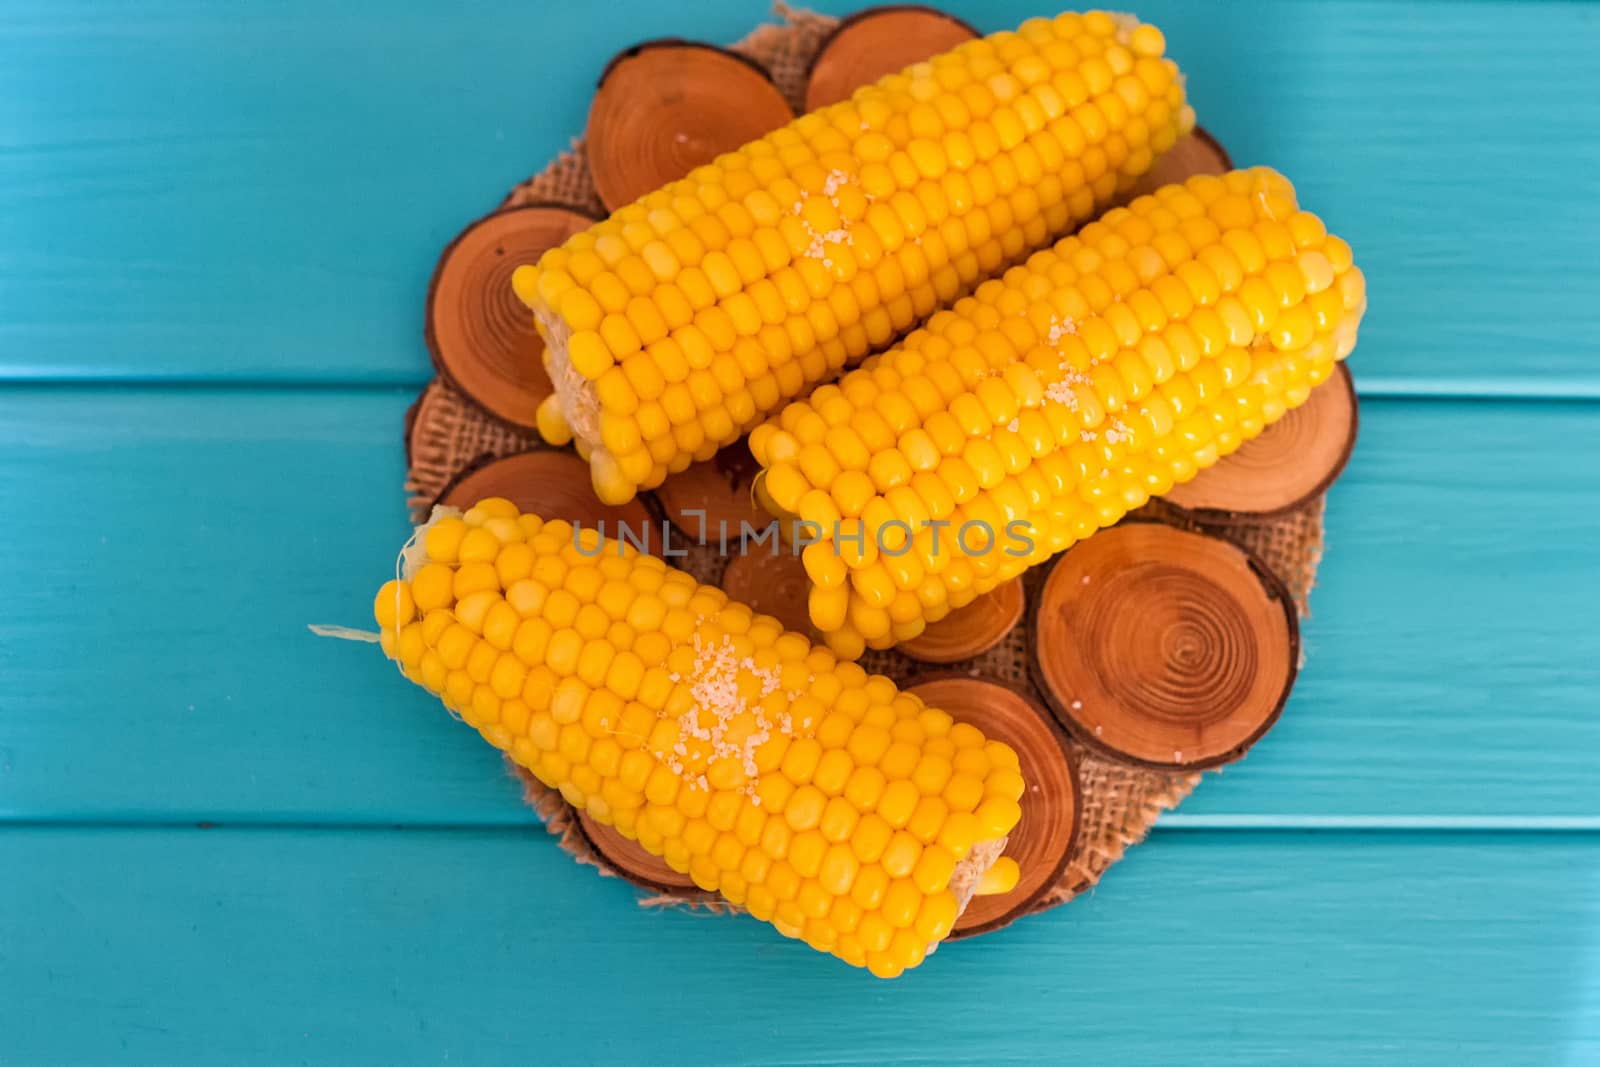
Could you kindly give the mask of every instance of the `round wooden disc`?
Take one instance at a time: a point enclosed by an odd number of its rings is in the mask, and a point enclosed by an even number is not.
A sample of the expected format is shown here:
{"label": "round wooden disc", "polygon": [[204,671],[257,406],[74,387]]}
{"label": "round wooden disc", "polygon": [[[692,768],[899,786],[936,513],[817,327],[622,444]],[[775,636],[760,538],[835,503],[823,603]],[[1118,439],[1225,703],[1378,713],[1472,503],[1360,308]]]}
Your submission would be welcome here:
{"label": "round wooden disc", "polygon": [[636,841],[624,836],[613,827],[598,822],[581,810],[577,815],[583,834],[598,853],[623,876],[645,888],[670,893],[683,893],[698,894],[702,892],[688,875],[674,870],[661,858],[650,853]]}
{"label": "round wooden disc", "polygon": [[1077,775],[1064,740],[1051,722],[1048,713],[1027,698],[999,683],[961,675],[939,677],[909,688],[909,692],[1011,746],[1017,752],[1028,791],[1021,800],[1022,818],[1008,839],[1004,854],[1016,860],[1021,873],[1017,885],[1010,893],[973,897],[956,923],[951,937],[968,936],[997,928],[1030,911],[1038,897],[1057,882],[1068,861],[1080,822]]}
{"label": "round wooden disc", "polygon": [[469,225],[444,251],[432,277],[425,310],[425,337],[438,371],[491,414],[520,426],[534,427],[537,406],[553,389],[542,365],[543,343],[536,330],[533,314],[513,294],[510,277],[518,266],[535,263],[543,253],[596,221],[570,208],[552,205],[531,205],[496,212]]}
{"label": "round wooden disc", "polygon": [[1343,470],[1353,450],[1358,428],[1358,403],[1349,369],[1341,362],[1333,375],[1312,391],[1306,401],[1212,467],[1200,472],[1192,481],[1175,486],[1164,498],[1167,502],[1210,521],[1265,517],[1288,511],[1327,489]]}
{"label": "round wooden disc", "polygon": [[948,664],[975,656],[997,645],[1020,619],[1024,610],[1024,595],[1021,579],[1011,579],[926,627],[920,635],[899,645],[899,650],[912,658],[929,663]]}
{"label": "round wooden disc", "polygon": [[737,542],[742,522],[748,522],[753,530],[760,531],[774,520],[754,502],[751,491],[753,481],[760,468],[742,439],[718,451],[710,460],[693,464],[678,473],[669,476],[654,492],[667,518],[693,541],[703,540],[710,545],[719,544],[721,531],[725,530],[730,541]]}
{"label": "round wooden disc", "polygon": [[1154,767],[1193,769],[1218,765],[1242,755],[1277,720],[1294,680],[1299,660],[1298,622],[1290,593],[1265,566],[1231,542],[1158,524],[1134,522],[1101,532],[1068,550],[1055,565],[1040,592],[1032,631],[1034,668],[1040,687],[1061,722],[1085,743],[1123,759]]}
{"label": "round wooden disc", "polygon": [[809,72],[805,101],[808,112],[847,98],[857,89],[979,36],[979,32],[966,22],[930,7],[919,5],[890,5],[863,10],[841,21],[817,52]]}
{"label": "round wooden disc", "polygon": [[790,106],[765,71],[751,61],[713,45],[677,40],[645,42],[617,55],[603,73],[589,113],[586,134],[588,160],[595,187],[606,208],[613,211],[687,174],[690,170],[788,123],[794,116]]}
{"label": "round wooden disc", "polygon": [[500,458],[462,471],[441,493],[437,503],[466,509],[486,497],[503,497],[512,501],[519,509],[551,520],[562,519],[596,529],[601,521],[605,522],[604,536],[617,538],[621,523],[640,541],[649,535],[652,548],[659,540],[659,530],[650,530],[650,514],[638,499],[616,507],[603,504],[594,495],[588,464],[569,453],[550,450],[533,450]]}
{"label": "round wooden disc", "polygon": [[1166,185],[1184,181],[1193,176],[1202,174],[1221,175],[1235,168],[1228,153],[1210,133],[1197,125],[1192,132],[1179,138],[1172,148],[1157,159],[1152,168],[1129,193],[1127,199],[1150,193]]}
{"label": "round wooden disc", "polygon": [[788,548],[780,546],[776,555],[772,555],[767,544],[731,557],[720,586],[732,598],[761,613],[776,617],[786,629],[809,635],[812,631],[808,607],[810,581],[803,564]]}

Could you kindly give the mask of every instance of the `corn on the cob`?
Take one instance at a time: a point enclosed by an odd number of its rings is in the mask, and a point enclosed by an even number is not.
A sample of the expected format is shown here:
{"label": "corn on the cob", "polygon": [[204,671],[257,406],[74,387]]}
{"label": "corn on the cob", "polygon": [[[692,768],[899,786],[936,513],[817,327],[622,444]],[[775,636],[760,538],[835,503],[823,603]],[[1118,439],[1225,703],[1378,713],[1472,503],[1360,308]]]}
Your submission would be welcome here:
{"label": "corn on the cob", "polygon": [[[765,469],[757,488],[773,510],[848,533],[805,549],[812,620],[843,658],[913,637],[927,624],[1210,466],[1302,401],[1352,349],[1365,303],[1364,281],[1347,245],[1297,204],[1291,184],[1262,167],[1170,186],[1116,210],[977,290],[893,348],[785,410],[751,434],[751,450]],[[981,524],[965,543],[957,533],[967,523]]]}
{"label": "corn on the cob", "polygon": [[[541,521],[502,499],[488,499],[460,516],[437,514],[407,553],[406,578],[385,583],[374,601],[383,647],[411,679],[443,697],[445,704],[567,800],[785,934],[888,978],[915,964],[947,933],[1019,819],[1024,783],[1012,749],[832,654],[658,560],[562,521]],[[989,883],[1005,884],[1005,866]]]}
{"label": "corn on the cob", "polygon": [[540,430],[554,444],[576,437],[601,499],[617,504],[734,440],[784,403],[916,323],[984,278],[1086,220],[1132,184],[1194,121],[1160,31],[1127,17],[1095,12],[1030,20],[1019,29],[972,41],[822,108],[635,202],[516,273],[515,290],[535,314],[546,340],[545,363],[557,390],[539,411]]}

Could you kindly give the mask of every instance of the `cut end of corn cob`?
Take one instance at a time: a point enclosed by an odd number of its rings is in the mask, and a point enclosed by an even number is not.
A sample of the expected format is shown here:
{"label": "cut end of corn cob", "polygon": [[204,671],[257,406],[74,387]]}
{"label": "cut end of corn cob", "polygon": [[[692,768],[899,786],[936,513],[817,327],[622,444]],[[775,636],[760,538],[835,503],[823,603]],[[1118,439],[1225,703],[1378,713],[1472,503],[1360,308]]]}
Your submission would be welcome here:
{"label": "cut end of corn cob", "polygon": [[980,38],[858,90],[637,200],[517,273],[512,284],[539,324],[555,396],[539,408],[538,428],[553,444],[575,439],[602,500],[618,504],[738,438],[784,404],[909,328],[974,285],[1088,219],[1129,189],[1193,123],[1176,65],[1162,56],[1165,42],[1156,28],[1095,11],[1027,21],[1018,30]]}
{"label": "cut end of corn cob", "polygon": [[926,626],[1215,464],[1308,398],[1352,349],[1366,302],[1364,280],[1346,244],[1298,206],[1291,183],[1272,170],[1262,168],[1192,178],[1136,199],[981,287],[896,346],[786,409],[749,438],[761,466],[760,497],[775,512],[832,531],[832,551],[807,550],[811,620],[845,658],[916,637]]}
{"label": "cut end of corn cob", "polygon": [[506,499],[490,498],[460,513],[441,509],[402,552],[402,576],[381,587],[373,604],[383,649],[402,671],[577,808],[784,933],[885,978],[916,965],[945,936],[998,857],[1019,819],[1025,787],[1013,749],[833,654],[657,559],[584,529],[522,513]]}

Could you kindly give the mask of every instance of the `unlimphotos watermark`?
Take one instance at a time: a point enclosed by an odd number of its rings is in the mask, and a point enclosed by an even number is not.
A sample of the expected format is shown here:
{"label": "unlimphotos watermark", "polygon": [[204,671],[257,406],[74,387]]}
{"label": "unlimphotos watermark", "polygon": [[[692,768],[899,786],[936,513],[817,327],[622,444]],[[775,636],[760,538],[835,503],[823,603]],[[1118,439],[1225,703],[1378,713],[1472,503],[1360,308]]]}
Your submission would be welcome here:
{"label": "unlimphotos watermark", "polygon": [[[683,516],[697,520],[700,530],[692,542],[705,547],[715,543],[722,555],[748,555],[765,548],[772,557],[787,551],[798,557],[810,545],[830,543],[835,554],[841,554],[845,546],[851,546],[858,555],[866,552],[869,534],[877,553],[894,559],[911,551],[918,534],[926,534],[926,549],[937,555],[952,546],[967,556],[983,556],[997,550],[1015,558],[1032,554],[1035,546],[1029,521],[1017,519],[1007,522],[999,529],[984,520],[969,520],[955,526],[950,520],[923,520],[917,525],[898,519],[886,521],[870,532],[860,520],[835,520],[830,531],[821,524],[805,520],[773,520],[759,526],[742,519],[734,530],[726,520],[717,520],[714,540],[703,509],[684,509]],[[620,555],[626,545],[649,555],[659,548],[662,558],[682,558],[687,550],[670,522],[635,524],[601,520],[593,527],[573,523],[574,546],[584,556],[598,556],[609,549]],[[599,536],[584,537],[585,532],[596,532]]]}

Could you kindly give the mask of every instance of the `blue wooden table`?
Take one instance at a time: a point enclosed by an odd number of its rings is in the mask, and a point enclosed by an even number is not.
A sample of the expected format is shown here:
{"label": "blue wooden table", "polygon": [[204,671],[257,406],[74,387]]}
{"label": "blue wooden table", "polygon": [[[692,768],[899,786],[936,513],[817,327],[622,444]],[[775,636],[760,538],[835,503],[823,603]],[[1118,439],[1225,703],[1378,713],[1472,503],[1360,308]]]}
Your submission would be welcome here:
{"label": "blue wooden table", "polygon": [[[1164,28],[1203,121],[1242,162],[1276,164],[1357,252],[1372,298],[1354,367],[1364,403],[1362,441],[1329,502],[1329,550],[1305,634],[1310,660],[1282,722],[1244,763],[1210,779],[1085,900],[941,953],[902,981],[881,984],[748,921],[641,910],[630,887],[575,865],[540,831],[493,753],[367,648],[312,638],[307,621],[360,623],[406,529],[399,424],[429,369],[421,335],[421,298],[439,247],[580,130],[594,76],[607,56],[634,40],[671,33],[731,41],[765,14],[755,3],[616,3],[602,20],[578,4],[4,0],[0,5],[0,669],[0,1062],[902,1063],[907,1062],[1600,1063],[1600,273],[1600,8],[1571,3],[1146,0],[1138,11]],[[961,1],[953,9],[989,30],[1039,12],[1027,0]]]}

